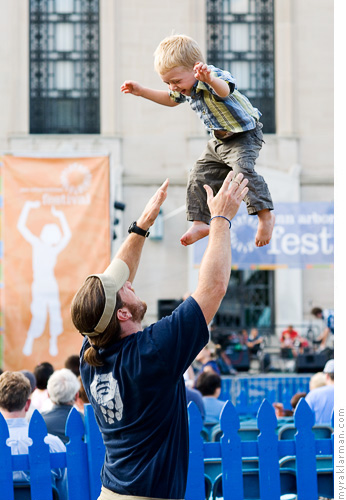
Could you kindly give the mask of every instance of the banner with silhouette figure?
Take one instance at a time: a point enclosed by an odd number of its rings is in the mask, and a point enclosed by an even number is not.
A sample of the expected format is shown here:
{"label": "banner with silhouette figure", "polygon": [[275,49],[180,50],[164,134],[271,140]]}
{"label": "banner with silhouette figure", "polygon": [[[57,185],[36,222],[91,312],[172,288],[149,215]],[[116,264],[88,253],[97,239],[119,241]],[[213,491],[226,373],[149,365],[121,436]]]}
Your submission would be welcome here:
{"label": "banner with silhouette figure", "polygon": [[75,293],[88,275],[103,272],[110,262],[109,165],[109,157],[78,158],[27,158],[4,156],[4,228],[3,232],[4,240],[4,368],[9,370],[32,369],[41,362],[48,361],[57,369],[63,367],[67,356],[79,353],[83,337],[74,329],[70,315],[70,304]]}

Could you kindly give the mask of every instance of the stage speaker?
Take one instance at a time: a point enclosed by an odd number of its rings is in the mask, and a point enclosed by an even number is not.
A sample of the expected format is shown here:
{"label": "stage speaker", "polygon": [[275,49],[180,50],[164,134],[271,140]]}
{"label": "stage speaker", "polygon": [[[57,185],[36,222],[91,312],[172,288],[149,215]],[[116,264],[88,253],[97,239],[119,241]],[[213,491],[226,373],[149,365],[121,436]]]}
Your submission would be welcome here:
{"label": "stage speaker", "polygon": [[177,307],[183,302],[181,299],[161,299],[163,300],[158,300],[158,320],[166,316],[169,316],[173,311]]}
{"label": "stage speaker", "polygon": [[296,373],[314,373],[323,371],[325,365],[328,359],[328,354],[321,352],[323,353],[299,354],[296,359]]}
{"label": "stage speaker", "polygon": [[245,350],[237,350],[233,349],[229,346],[225,351],[232,363],[233,368],[234,368],[238,371],[248,371],[250,367],[249,353],[247,349]]}

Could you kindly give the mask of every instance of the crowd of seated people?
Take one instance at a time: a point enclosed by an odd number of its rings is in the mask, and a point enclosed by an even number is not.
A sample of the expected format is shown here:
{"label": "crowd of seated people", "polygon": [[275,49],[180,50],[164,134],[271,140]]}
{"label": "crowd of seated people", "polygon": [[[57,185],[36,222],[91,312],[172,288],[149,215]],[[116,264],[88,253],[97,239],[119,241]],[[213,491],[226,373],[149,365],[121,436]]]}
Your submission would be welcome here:
{"label": "crowd of seated people", "polygon": [[[32,388],[28,379],[22,372],[15,372],[5,371],[0,377],[0,412],[5,419],[9,430],[10,437],[7,443],[11,448],[11,455],[27,454],[32,440],[28,436],[29,423],[25,417],[31,403],[30,398],[32,394]],[[52,469],[52,485],[58,489],[60,500],[68,500],[67,492],[66,469]],[[44,441],[48,444],[51,453],[61,452],[65,452],[65,444],[56,436],[49,433]],[[13,471],[13,478],[15,482],[30,482],[30,473],[27,471]]]}
{"label": "crowd of seated people", "polygon": [[[49,362],[41,363],[35,367],[34,371],[22,370],[22,372],[5,372],[0,378],[0,410],[10,427],[11,445],[12,453],[27,453],[28,445],[27,435],[28,423],[34,410],[40,411],[46,424],[49,438],[47,442],[52,452],[66,450],[64,445],[69,441],[65,433],[66,420],[73,406],[78,410],[83,418],[84,406],[88,402],[79,373],[79,359],[76,354],[68,358],[63,369],[55,370]],[[199,410],[204,424],[219,424],[222,410],[227,401],[220,400],[221,384],[221,377],[224,373],[223,365],[225,361],[220,355],[219,347],[211,341],[199,354],[185,375],[187,404],[192,400]],[[311,376],[309,393],[299,393],[292,395],[291,408],[283,408],[283,404],[279,402],[273,404],[277,418],[293,416],[294,411],[301,398],[305,398],[315,415],[316,423],[329,423],[333,409],[334,393],[334,362],[328,362],[323,372]],[[261,347],[263,340],[257,329],[252,329],[249,335],[242,333],[239,340],[256,355]],[[61,499],[66,498],[66,471],[52,471],[52,482],[58,485],[61,491]],[[299,351],[305,347],[300,338],[292,328],[288,327],[286,333],[284,331],[281,339],[283,343],[288,336],[296,343],[293,347]],[[13,383],[18,394],[18,406],[8,406],[3,387],[12,387]],[[15,434],[18,438],[14,439]]]}
{"label": "crowd of seated people", "polygon": [[[45,441],[49,446],[49,450],[53,453],[66,451],[65,444],[69,441],[65,433],[65,427],[68,416],[73,407],[79,411],[83,420],[84,406],[88,401],[79,373],[79,355],[72,355],[65,360],[65,368],[56,371],[50,362],[43,362],[39,364],[31,371],[24,369],[20,371],[0,371],[0,412],[5,419],[8,426],[10,437],[8,441],[12,454],[27,454],[31,441],[28,435],[29,423],[35,410],[40,412],[46,424],[47,434]],[[59,500],[68,500],[66,469],[52,469],[52,485],[57,491],[59,495]],[[30,473],[26,471],[14,471],[13,478],[15,483],[30,483]]]}

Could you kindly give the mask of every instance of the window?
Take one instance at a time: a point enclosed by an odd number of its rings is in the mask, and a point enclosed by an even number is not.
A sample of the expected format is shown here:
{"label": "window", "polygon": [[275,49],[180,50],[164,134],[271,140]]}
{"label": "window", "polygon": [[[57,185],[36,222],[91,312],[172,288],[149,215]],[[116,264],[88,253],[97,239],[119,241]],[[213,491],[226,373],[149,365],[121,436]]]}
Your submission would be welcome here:
{"label": "window", "polygon": [[100,133],[99,88],[99,0],[30,0],[30,134],[89,134]]}
{"label": "window", "polygon": [[274,0],[207,0],[207,59],[208,63],[229,71],[236,78],[238,90],[247,96],[253,105],[259,109],[262,114],[261,121],[264,125],[263,132],[268,133],[275,133],[274,39]]}
{"label": "window", "polygon": [[238,271],[232,270],[227,292],[215,317],[214,322],[215,326],[222,327],[226,327],[231,330],[240,331],[245,328],[257,327],[261,333],[266,333],[271,334],[275,323],[274,316],[274,271],[256,271],[250,270]]}

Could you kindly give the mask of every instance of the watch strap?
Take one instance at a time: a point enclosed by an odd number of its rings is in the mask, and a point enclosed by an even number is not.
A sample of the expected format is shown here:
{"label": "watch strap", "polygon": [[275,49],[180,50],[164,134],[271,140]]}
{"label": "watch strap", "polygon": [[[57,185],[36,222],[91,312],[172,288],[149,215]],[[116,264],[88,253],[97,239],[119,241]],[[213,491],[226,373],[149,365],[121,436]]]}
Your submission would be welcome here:
{"label": "watch strap", "polygon": [[150,233],[149,230],[145,230],[137,226],[137,222],[135,220],[130,226],[128,230],[129,234],[133,232],[144,237],[148,237]]}

